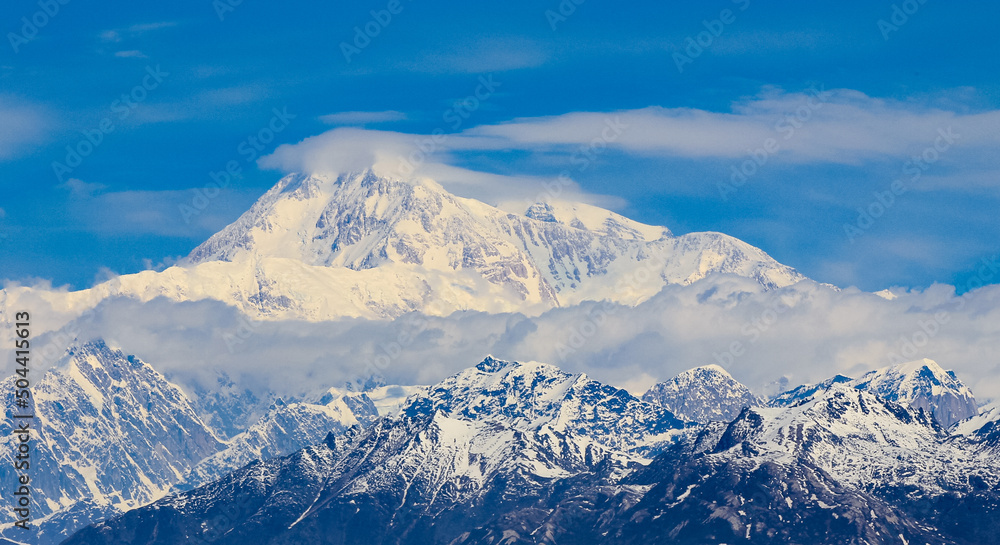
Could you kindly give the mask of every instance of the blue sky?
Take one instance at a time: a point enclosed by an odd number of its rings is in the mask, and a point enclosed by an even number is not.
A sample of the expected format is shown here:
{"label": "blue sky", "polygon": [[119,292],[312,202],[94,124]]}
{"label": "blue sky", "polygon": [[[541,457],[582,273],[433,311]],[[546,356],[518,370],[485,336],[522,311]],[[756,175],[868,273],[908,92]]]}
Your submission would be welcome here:
{"label": "blue sky", "polygon": [[[807,4],[748,0],[685,3],[581,1],[467,3],[412,0],[335,3],[210,0],[157,3],[17,0],[0,7],[0,187],[0,280],[46,279],[80,289],[109,274],[167,266],[244,211],[285,172],[331,159],[363,165],[369,149],[399,152],[437,129],[449,135],[427,161],[426,172],[452,179],[453,190],[497,202],[528,200],[561,174],[570,174],[574,196],[601,203],[642,222],[666,225],[676,233],[715,229],[746,240],[818,281],[873,290],[895,285],[921,287],[937,282],[960,284],[1000,251],[1000,65],[992,32],[1000,7],[992,3],[818,1]],[[195,195],[230,165],[241,175],[204,203]],[[84,153],[77,166],[66,146]],[[624,127],[619,134],[602,130],[610,124]]]}

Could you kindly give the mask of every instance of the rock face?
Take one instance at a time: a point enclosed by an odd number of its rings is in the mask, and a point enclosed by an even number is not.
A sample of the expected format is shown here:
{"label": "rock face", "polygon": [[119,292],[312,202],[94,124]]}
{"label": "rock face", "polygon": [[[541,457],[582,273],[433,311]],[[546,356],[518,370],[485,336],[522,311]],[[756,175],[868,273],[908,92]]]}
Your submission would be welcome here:
{"label": "rock face", "polygon": [[405,415],[433,414],[437,411],[479,421],[496,421],[514,429],[537,430],[544,428],[560,433],[569,433],[588,438],[611,450],[628,453],[636,458],[657,453],[674,439],[686,425],[666,409],[641,401],[624,390],[592,380],[584,374],[569,374],[552,365],[535,362],[521,363],[504,361],[488,357],[475,367],[448,378],[430,389],[426,395],[412,400],[403,410]]}
{"label": "rock face", "polygon": [[856,379],[838,375],[819,384],[799,386],[770,400],[770,405],[776,407],[786,407],[794,405],[822,390],[826,390],[838,384],[845,384],[860,390],[868,391],[882,398],[915,409],[921,409],[946,428],[979,413],[973,393],[952,371],[946,371],[931,359],[922,359],[873,370]]}
{"label": "rock face", "polygon": [[[332,392],[318,403],[278,403],[252,425],[230,439],[207,424],[186,394],[147,363],[99,340],[77,344],[33,385],[31,405],[23,410],[35,415],[31,475],[38,545],[58,543],[83,526],[159,499],[173,490],[189,488],[210,482],[252,461],[285,455],[321,441],[331,431],[341,432],[351,425],[370,425],[378,416],[377,408],[364,392]],[[13,459],[17,439],[12,434],[13,376],[2,381],[8,417],[0,428],[4,444],[0,479],[14,483]],[[6,538],[17,539],[20,530],[13,527],[11,496],[4,496],[3,522],[0,531]],[[239,396],[223,409],[226,414],[239,411]],[[217,413],[208,420],[223,421]]]}
{"label": "rock face", "polygon": [[[29,408],[36,416],[34,423],[38,432],[32,439],[33,456],[31,472],[36,516],[42,518],[61,511],[77,510],[84,526],[90,520],[78,511],[94,510],[102,514],[125,510],[145,504],[163,496],[178,479],[202,459],[222,448],[222,442],[202,421],[183,392],[144,362],[98,341],[74,348],[33,386],[33,406]],[[13,482],[11,419],[7,418],[0,428],[5,443],[0,474],[4,482]],[[3,381],[3,393],[10,397],[13,390],[12,377]],[[68,536],[49,535],[44,528],[40,537],[57,540]],[[11,509],[4,509],[5,522],[10,522]],[[7,408],[14,406],[11,398],[5,400]],[[59,530],[67,532],[76,529],[71,526]]]}
{"label": "rock face", "polygon": [[[666,228],[640,224],[609,211],[582,204],[556,202],[532,205],[524,213],[509,213],[475,200],[453,196],[431,180],[406,181],[380,176],[370,170],[336,177],[317,175],[288,175],[237,220],[192,251],[185,264],[159,272],[148,271],[120,277],[85,292],[47,294],[55,312],[82,312],[81,300],[95,305],[108,296],[123,295],[145,301],[160,296],[179,301],[215,299],[237,307],[253,318],[323,320],[345,317],[393,318],[414,310],[441,316],[457,310],[535,313],[588,300],[607,300],[633,305],[651,297],[668,284],[690,284],[713,274],[731,274],[753,279],[762,290],[790,285],[805,277],[778,262],[759,249],[724,234],[708,232],[675,236]],[[14,306],[25,288],[14,288],[0,296],[2,304]]]}
{"label": "rock face", "polygon": [[953,372],[944,370],[935,361],[928,359],[922,359],[869,372],[852,383],[854,387],[872,392],[884,398],[915,408],[919,408],[930,414],[944,427],[948,427],[959,421],[977,415],[978,409],[972,392]]}
{"label": "rock face", "polygon": [[819,392],[827,390],[837,384],[851,383],[852,379],[839,374],[818,384],[811,384],[801,385],[780,394],[769,401],[769,405],[775,407],[787,407],[795,405],[804,401],[814,396]]}
{"label": "rock face", "polygon": [[226,442],[226,448],[202,459],[174,489],[188,489],[219,479],[234,470],[256,460],[264,460],[288,454],[309,445],[317,443],[329,433],[341,433],[351,426],[369,426],[380,416],[373,402],[364,392],[326,396],[317,403],[284,403],[279,400],[255,423],[246,430]]}
{"label": "rock face", "polygon": [[701,423],[712,421],[732,421],[745,407],[756,407],[762,405],[762,401],[745,386],[737,381],[719,365],[709,365],[684,371],[672,379],[654,385],[642,397],[643,401],[657,404],[666,408],[683,420]]}
{"label": "rock face", "polygon": [[948,544],[987,543],[1000,528],[1000,476],[995,447],[986,440],[992,421],[975,423],[969,435],[950,435],[921,408],[908,408],[847,384],[833,384],[784,407],[746,407],[730,422],[715,421],[670,432],[671,438],[646,465],[634,455],[672,419],[667,411],[544,364],[504,362],[490,358],[410,398],[397,416],[382,418],[366,430],[357,427],[286,457],[251,464],[214,483],[160,501],[82,530],[67,541],[68,545],[121,543],[148,544],[189,542],[282,544],[289,543],[344,544],[380,543],[415,544],[560,543],[640,544],[666,541],[683,543]]}

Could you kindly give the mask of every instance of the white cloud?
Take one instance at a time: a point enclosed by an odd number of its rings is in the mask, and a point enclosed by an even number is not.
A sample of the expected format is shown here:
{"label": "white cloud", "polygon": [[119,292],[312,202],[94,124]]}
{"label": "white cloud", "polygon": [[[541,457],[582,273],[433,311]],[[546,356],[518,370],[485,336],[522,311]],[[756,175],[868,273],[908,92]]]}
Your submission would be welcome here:
{"label": "white cloud", "polygon": [[381,123],[405,120],[408,117],[402,112],[391,110],[384,111],[348,111],[325,115],[318,118],[324,123],[335,125],[362,125],[370,123]]}
{"label": "white cloud", "polygon": [[[758,389],[786,375],[792,385],[822,380],[838,373],[853,376],[893,362],[893,353],[907,360],[929,357],[954,370],[982,400],[1000,397],[1000,363],[992,356],[1000,351],[1000,286],[990,286],[956,298],[952,287],[937,285],[923,291],[896,290],[898,298],[891,301],[853,289],[837,291],[809,282],[762,294],[752,281],[722,275],[687,286],[672,286],[636,308],[590,303],[552,310],[533,319],[517,314],[458,313],[446,318],[428,318],[412,315],[393,321],[348,320],[322,323],[283,322],[246,323],[236,310],[213,301],[173,303],[161,298],[143,304],[132,300],[109,300],[80,328],[84,337],[101,336],[148,361],[186,387],[211,384],[217,372],[225,371],[239,384],[261,391],[271,387],[281,395],[302,395],[364,377],[366,365],[377,357],[389,362],[382,372],[390,383],[429,384],[477,363],[488,353],[504,359],[545,361],[636,392],[690,367],[719,362],[738,379]],[[49,315],[45,294],[36,294],[30,304],[39,315]],[[274,361],[282,361],[280,374],[275,372]],[[732,353],[733,343],[740,343],[739,354]]]}
{"label": "white cloud", "polygon": [[[381,174],[403,179],[422,177],[431,178],[456,195],[480,200],[512,212],[521,213],[532,203],[557,197],[563,200],[571,200],[608,207],[620,207],[625,203],[619,198],[590,194],[584,191],[569,178],[556,181],[552,178],[531,176],[511,176],[476,171],[451,165],[450,149],[452,142],[460,138],[452,135],[430,136],[345,127],[334,129],[294,144],[282,144],[271,154],[258,160],[259,167],[287,172],[325,173],[333,175],[373,168]],[[557,195],[546,189],[546,185],[559,188]]]}
{"label": "white cloud", "polygon": [[90,198],[108,187],[99,183],[88,183],[76,178],[71,178],[57,187],[67,190],[74,198]]}
{"label": "white cloud", "polygon": [[[516,119],[509,122],[468,128],[462,132],[432,136],[347,128],[338,128],[295,144],[280,146],[273,154],[260,160],[261,167],[292,171],[339,173],[367,168],[377,164],[401,175],[427,175],[464,197],[481,195],[489,202],[529,200],[539,191],[539,179],[524,175],[502,188],[498,178],[477,185],[484,191],[461,192],[476,185],[468,180],[475,178],[485,181],[489,175],[464,172],[453,167],[457,153],[525,150],[554,165],[559,160],[573,174],[575,165],[609,149],[650,156],[707,159],[747,159],[757,150],[770,162],[859,164],[874,160],[905,162],[930,147],[943,142],[943,133],[953,140],[940,158],[943,164],[967,164],[970,160],[983,172],[997,169],[995,149],[1000,143],[1000,111],[966,113],[877,98],[847,89],[824,90],[821,86],[811,91],[791,93],[767,87],[757,95],[734,103],[728,112],[715,112],[697,109],[652,107],[610,112],[575,112],[554,116]],[[344,122],[387,116],[380,112],[347,112],[329,120]],[[975,188],[991,184],[992,178],[977,178],[964,185]],[[581,192],[575,195],[588,200]]]}
{"label": "white cloud", "polygon": [[124,50],[115,52],[114,56],[121,58],[149,58],[144,53],[138,50]]}
{"label": "white cloud", "polygon": [[408,71],[432,73],[454,73],[481,74],[541,66],[550,59],[550,54],[541,43],[524,37],[514,36],[482,36],[467,44],[435,44],[432,51],[419,51],[416,58],[401,60],[397,63],[399,67]]}
{"label": "white cloud", "polygon": [[176,26],[178,22],[168,21],[162,21],[151,23],[137,24],[122,28],[115,29],[111,29],[101,32],[98,37],[104,42],[111,43],[116,43],[121,41],[125,38],[135,38],[143,35],[151,31],[159,30]]}
{"label": "white cloud", "polygon": [[734,158],[747,156],[749,151],[762,148],[767,139],[775,139],[778,157],[803,162],[813,161],[854,164],[868,159],[917,153],[934,144],[941,130],[953,129],[959,136],[958,145],[990,148],[1000,144],[1000,111],[961,113],[871,97],[857,91],[844,89],[824,90],[821,86],[811,91],[791,93],[767,87],[759,95],[734,103],[729,112],[715,112],[697,109],[652,107],[614,112],[577,112],[548,117],[516,119],[508,123],[476,127],[464,132],[464,136],[484,137],[467,143],[471,147],[530,149],[586,145],[600,137],[610,122],[624,126],[621,136],[609,141],[606,145],[637,153],[697,158]]}
{"label": "white cloud", "polygon": [[66,204],[66,216],[71,219],[73,229],[105,235],[118,236],[122,233],[141,234],[188,238],[207,237],[232,221],[250,206],[257,195],[234,189],[228,189],[215,194],[206,204],[195,190],[131,191],[102,192],[105,186],[71,179],[59,186],[69,191],[72,197]]}
{"label": "white cloud", "polygon": [[48,117],[43,108],[9,95],[0,95],[0,160],[10,159],[15,157],[28,148],[32,144],[40,141],[49,126]]}

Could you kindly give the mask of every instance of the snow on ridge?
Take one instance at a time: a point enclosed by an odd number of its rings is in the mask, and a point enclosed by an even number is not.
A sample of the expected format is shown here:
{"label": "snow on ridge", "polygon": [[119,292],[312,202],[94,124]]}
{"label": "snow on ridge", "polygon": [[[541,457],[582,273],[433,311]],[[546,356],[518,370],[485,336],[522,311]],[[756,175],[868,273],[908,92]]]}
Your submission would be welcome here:
{"label": "snow on ridge", "polygon": [[685,424],[665,409],[639,400],[624,390],[595,381],[583,374],[568,373],[551,364],[536,362],[509,362],[489,357],[477,366],[458,373],[429,388],[426,394],[411,399],[403,410],[404,414],[430,413],[436,410],[474,420],[484,419],[515,428],[536,431],[547,427],[557,432],[571,432],[588,436],[607,449],[628,453],[637,459],[645,459],[671,443]]}
{"label": "snow on ridge", "polygon": [[[217,300],[236,307],[254,319],[294,319],[316,321],[353,317],[388,320],[412,311],[444,316],[460,310],[536,314],[589,300],[637,305],[671,284],[689,285],[714,274],[732,274],[753,280],[762,291],[787,286],[804,279],[800,273],[774,260],[765,252],[733,237],[713,232],[672,235],[666,227],[644,225],[607,210],[580,203],[552,202],[515,215],[481,202],[452,195],[431,180],[398,180],[369,170],[338,176],[292,174],[284,177],[241,216],[194,249],[183,262],[160,272],[145,271],[77,292],[47,294],[56,311],[77,314],[111,296],[120,295],[146,301],[162,296],[174,301]],[[20,287],[0,299],[12,305],[22,291],[34,289]]]}
{"label": "snow on ridge", "polygon": [[642,396],[642,400],[663,406],[683,419],[703,423],[710,421],[729,421],[736,417],[743,408],[760,406],[764,403],[744,385],[735,380],[724,368],[714,364],[710,364],[685,370],[671,379],[654,385]]}
{"label": "snow on ridge", "polygon": [[979,412],[973,393],[953,372],[945,370],[933,360],[925,358],[894,365],[871,371],[851,383],[855,388],[871,391],[891,401],[895,401],[917,409],[922,409],[933,415],[943,427],[948,427]]}

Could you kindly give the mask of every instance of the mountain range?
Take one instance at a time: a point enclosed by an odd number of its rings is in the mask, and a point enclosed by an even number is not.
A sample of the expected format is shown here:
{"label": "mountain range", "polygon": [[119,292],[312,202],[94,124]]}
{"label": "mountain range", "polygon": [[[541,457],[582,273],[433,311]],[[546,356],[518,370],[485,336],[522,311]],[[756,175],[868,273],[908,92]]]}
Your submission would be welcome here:
{"label": "mountain range", "polygon": [[[682,422],[665,409],[619,390],[544,364],[487,360],[409,398],[399,412],[337,434],[285,457],[253,462],[213,483],[167,498],[81,530],[66,543],[174,543],[201,539],[213,543],[641,543],[672,538],[678,542],[775,543],[977,543],[997,529],[994,519],[969,513],[996,513],[1000,472],[994,457],[996,445],[979,432],[992,424],[973,415],[977,430],[950,434],[924,407],[903,405],[862,388],[835,382],[788,406],[744,406],[731,421]],[[729,400],[734,392],[720,391],[715,368],[684,373],[683,381],[711,408],[714,394]],[[911,379],[924,370],[913,363]]]}
{"label": "mountain range", "polygon": [[[953,373],[926,359],[876,369],[856,378],[839,376],[767,397],[757,395],[718,365],[696,367],[653,386],[643,396],[546,363],[508,361],[492,357],[429,386],[388,384],[363,376],[359,387],[312,383],[309,394],[291,398],[245,388],[220,372],[214,385],[176,383],[150,363],[128,353],[128,338],[113,342],[97,337],[75,339],[33,385],[35,534],[25,541],[5,508],[0,539],[44,545],[59,543],[645,543],[667,539],[688,543],[981,543],[996,532],[1000,408],[979,408],[970,389]],[[444,316],[456,311],[537,313],[596,300],[637,306],[670,285],[690,285],[716,275],[734,275],[761,292],[782,288],[806,279],[749,244],[719,233],[674,234],[667,228],[644,225],[595,206],[567,202],[528,203],[516,213],[450,194],[432,180],[398,180],[370,170],[336,176],[298,174],[286,176],[237,220],[194,249],[183,262],[165,270],[126,275],[77,292],[17,286],[0,289],[0,307],[5,311],[28,299],[46,305],[43,329],[56,330],[112,297],[183,302],[213,299],[236,308],[254,320],[392,320],[409,312]],[[2,477],[11,483],[15,440],[8,408]],[[13,407],[13,377],[1,381],[7,407]]]}

